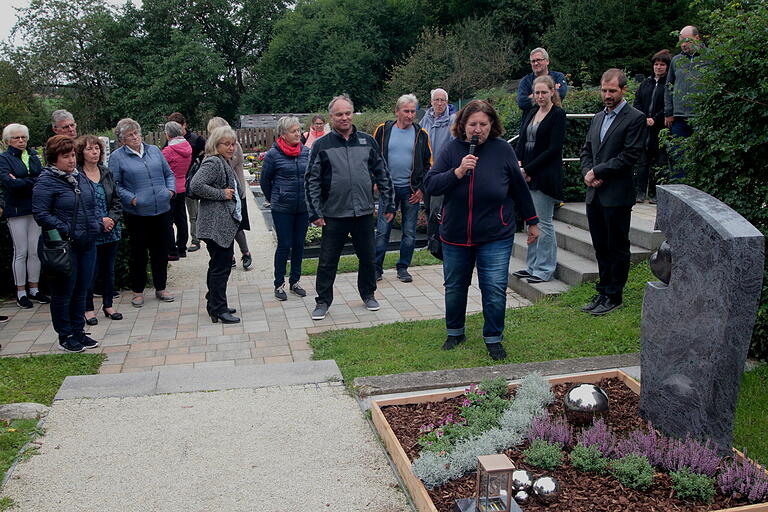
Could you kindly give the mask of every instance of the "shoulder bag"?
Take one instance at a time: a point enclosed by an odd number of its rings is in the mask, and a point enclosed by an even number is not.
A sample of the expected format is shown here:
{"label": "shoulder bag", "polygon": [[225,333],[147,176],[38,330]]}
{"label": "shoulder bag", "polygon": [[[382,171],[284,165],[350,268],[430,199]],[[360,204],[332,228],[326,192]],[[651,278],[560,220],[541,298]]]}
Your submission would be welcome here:
{"label": "shoulder bag", "polygon": [[48,275],[55,278],[63,278],[71,276],[72,272],[71,239],[76,225],[76,221],[78,214],[81,190],[76,186],[74,187],[75,199],[75,207],[68,235],[66,239],[57,238],[53,239],[46,233],[43,237],[43,246],[40,253],[42,269]]}

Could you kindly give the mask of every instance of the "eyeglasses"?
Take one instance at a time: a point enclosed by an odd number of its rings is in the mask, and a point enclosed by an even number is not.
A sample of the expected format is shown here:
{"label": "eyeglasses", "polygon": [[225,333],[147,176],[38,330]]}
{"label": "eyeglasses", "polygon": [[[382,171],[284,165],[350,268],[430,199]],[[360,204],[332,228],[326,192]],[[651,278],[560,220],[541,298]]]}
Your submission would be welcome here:
{"label": "eyeglasses", "polygon": [[531,59],[530,62],[532,64],[536,64],[542,62],[543,62],[547,59],[539,58],[534,58],[536,59]]}
{"label": "eyeglasses", "polygon": [[315,126],[324,126],[325,123],[323,122],[316,122],[312,124]]}
{"label": "eyeglasses", "polygon": [[10,139],[13,140],[28,140],[28,136],[20,135],[22,136],[11,136]]}
{"label": "eyeglasses", "polygon": [[235,147],[235,143],[233,142],[219,142],[218,145],[222,145],[226,147]]}
{"label": "eyeglasses", "polygon": [[66,130],[71,128],[75,128],[77,126],[75,122],[69,124],[57,127],[61,130]]}

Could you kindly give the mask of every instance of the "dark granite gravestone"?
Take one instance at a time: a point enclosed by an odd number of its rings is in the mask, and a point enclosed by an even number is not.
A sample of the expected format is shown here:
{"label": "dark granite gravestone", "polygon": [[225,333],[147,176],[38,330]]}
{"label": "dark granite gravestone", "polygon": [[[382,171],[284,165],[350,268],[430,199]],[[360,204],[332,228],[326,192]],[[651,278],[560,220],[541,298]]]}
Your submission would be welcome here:
{"label": "dark granite gravestone", "polygon": [[657,186],[657,209],[656,228],[664,232],[669,244],[669,252],[654,258],[651,266],[657,277],[668,276],[668,284],[652,281],[646,285],[641,324],[641,376],[640,414],[663,432],[676,437],[692,436],[701,440],[711,439],[722,452],[729,451],[732,444],[733,419],[761,290],[764,265],[764,238],[761,232],[728,206],[707,194],[686,185]]}

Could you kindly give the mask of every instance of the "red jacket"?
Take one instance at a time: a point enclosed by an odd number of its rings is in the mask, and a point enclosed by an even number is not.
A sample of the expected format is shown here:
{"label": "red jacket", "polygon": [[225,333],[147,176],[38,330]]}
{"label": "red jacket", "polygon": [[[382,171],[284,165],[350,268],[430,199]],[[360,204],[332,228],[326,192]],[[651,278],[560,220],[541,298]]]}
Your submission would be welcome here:
{"label": "red jacket", "polygon": [[171,140],[167,146],[161,150],[170,167],[175,177],[176,183],[176,194],[185,192],[186,175],[192,160],[192,147],[182,136]]}

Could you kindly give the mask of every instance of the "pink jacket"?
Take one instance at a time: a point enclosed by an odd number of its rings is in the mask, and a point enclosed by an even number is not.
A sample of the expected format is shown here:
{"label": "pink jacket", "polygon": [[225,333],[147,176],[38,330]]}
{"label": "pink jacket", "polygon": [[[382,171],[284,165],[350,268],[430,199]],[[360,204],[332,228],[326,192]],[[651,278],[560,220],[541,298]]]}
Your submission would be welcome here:
{"label": "pink jacket", "polygon": [[170,167],[175,177],[176,183],[176,193],[182,193],[186,191],[185,185],[186,181],[186,176],[192,161],[192,146],[182,137],[171,139],[166,147],[161,150]]}

